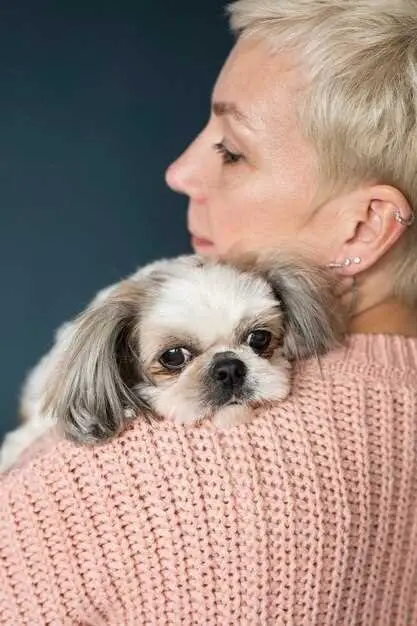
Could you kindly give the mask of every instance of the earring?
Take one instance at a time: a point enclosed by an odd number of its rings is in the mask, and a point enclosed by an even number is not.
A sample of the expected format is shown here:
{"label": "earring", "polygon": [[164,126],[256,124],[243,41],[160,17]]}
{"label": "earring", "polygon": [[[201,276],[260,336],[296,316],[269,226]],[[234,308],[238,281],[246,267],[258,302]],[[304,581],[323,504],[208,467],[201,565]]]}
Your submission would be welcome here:
{"label": "earring", "polygon": [[401,225],[407,227],[412,225],[415,219],[415,215],[413,211],[411,211],[410,217],[407,219],[402,217],[400,212],[398,208],[396,208],[393,212],[394,219]]}
{"label": "earring", "polygon": [[361,258],[357,256],[352,258],[347,258],[341,263],[330,263],[327,267],[331,269],[342,268],[347,268],[351,266],[353,264],[357,265],[361,263]]}

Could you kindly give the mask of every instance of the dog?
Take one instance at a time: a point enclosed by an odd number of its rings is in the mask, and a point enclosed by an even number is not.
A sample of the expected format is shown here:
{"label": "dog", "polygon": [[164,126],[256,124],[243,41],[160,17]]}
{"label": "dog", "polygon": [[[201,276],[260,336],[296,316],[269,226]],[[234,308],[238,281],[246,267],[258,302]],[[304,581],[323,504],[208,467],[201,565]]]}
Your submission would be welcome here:
{"label": "dog", "polygon": [[334,296],[332,278],[327,271],[300,259],[275,255],[262,260],[223,262],[192,255],[152,263],[121,282],[102,291],[79,317],[59,329],[54,346],[29,375],[23,391],[21,406],[24,425],[6,437],[0,460],[0,470],[10,467],[23,449],[55,424],[65,437],[82,444],[92,444],[110,439],[119,434],[128,423],[140,416],[148,421],[165,418],[184,425],[210,423],[221,429],[253,420],[254,408],[265,403],[284,400],[290,392],[292,362],[321,355],[336,345],[343,333],[343,317]]}

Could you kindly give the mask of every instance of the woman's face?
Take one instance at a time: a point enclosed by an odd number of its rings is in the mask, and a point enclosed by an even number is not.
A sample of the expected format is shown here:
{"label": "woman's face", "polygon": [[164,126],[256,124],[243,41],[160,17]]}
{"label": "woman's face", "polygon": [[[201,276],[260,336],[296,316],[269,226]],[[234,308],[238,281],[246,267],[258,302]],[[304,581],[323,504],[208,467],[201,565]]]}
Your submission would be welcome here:
{"label": "woman's face", "polygon": [[316,165],[313,150],[302,136],[296,117],[297,102],[302,96],[303,85],[299,75],[280,57],[271,55],[264,44],[251,40],[237,42],[221,72],[214,89],[211,116],[205,128],[188,148],[167,170],[166,181],[171,188],[189,197],[188,225],[194,251],[211,256],[225,255],[229,252],[243,252],[291,245],[308,246],[309,250],[317,250],[317,257],[322,259],[328,256],[323,250],[323,233],[316,223],[313,200],[317,187]]}

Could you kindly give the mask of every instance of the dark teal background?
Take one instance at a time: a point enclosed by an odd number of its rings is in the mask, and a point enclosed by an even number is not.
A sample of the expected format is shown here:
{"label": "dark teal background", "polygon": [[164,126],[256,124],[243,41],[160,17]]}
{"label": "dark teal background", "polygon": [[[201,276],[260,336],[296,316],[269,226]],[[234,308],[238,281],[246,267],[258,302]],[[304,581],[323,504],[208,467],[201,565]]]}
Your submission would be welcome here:
{"label": "dark teal background", "polygon": [[125,2],[121,0],[95,2],[91,0],[56,2],[1,2],[0,11],[0,284],[1,290],[0,323],[1,359],[0,435],[15,425],[19,390],[26,373],[50,345],[55,328],[79,311],[98,289],[113,282],[149,260],[190,250],[185,228],[186,200],[165,188],[163,174],[167,165],[199,130],[207,118],[212,84],[232,42],[224,15],[224,2],[175,0]]}

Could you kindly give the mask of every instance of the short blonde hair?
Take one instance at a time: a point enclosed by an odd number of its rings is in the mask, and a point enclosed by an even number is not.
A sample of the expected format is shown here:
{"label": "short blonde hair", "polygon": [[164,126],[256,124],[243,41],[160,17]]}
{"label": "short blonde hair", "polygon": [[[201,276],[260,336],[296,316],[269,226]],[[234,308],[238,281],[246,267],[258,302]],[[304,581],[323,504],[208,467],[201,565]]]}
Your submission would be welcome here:
{"label": "short blonde hair", "polygon": [[[397,187],[407,199],[413,210],[417,211],[417,0],[237,0],[228,7],[232,29],[239,37],[254,36],[266,40],[275,52],[294,51],[307,76],[309,87],[300,115],[305,134],[312,142],[317,154],[322,179],[334,187],[349,187],[372,180]],[[412,305],[417,303],[417,221],[403,237],[395,267],[394,291]]]}

